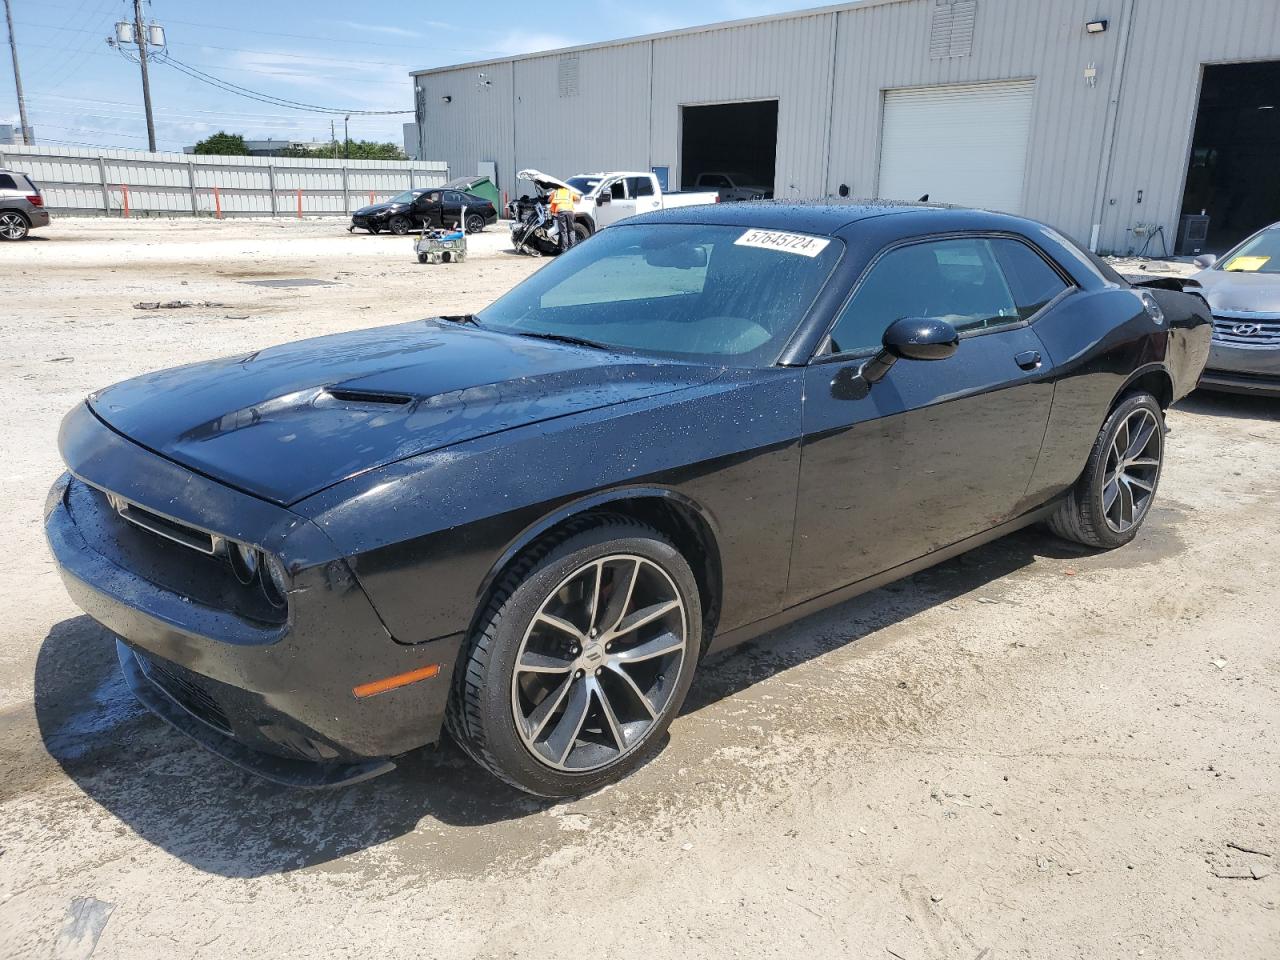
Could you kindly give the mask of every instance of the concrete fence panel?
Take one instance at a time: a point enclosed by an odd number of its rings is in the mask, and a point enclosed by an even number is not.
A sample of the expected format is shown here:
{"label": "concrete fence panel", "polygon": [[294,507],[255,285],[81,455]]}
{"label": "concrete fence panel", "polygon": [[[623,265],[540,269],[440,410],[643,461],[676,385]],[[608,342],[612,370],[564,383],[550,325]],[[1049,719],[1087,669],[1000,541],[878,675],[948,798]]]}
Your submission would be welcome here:
{"label": "concrete fence panel", "polygon": [[47,206],[54,212],[119,216],[177,215],[212,216],[295,216],[345,215],[368,203],[384,200],[411,187],[441,186],[450,179],[447,163],[432,161],[394,161],[194,155],[105,149],[101,150],[30,146],[0,146],[0,167],[26,173],[40,186]]}

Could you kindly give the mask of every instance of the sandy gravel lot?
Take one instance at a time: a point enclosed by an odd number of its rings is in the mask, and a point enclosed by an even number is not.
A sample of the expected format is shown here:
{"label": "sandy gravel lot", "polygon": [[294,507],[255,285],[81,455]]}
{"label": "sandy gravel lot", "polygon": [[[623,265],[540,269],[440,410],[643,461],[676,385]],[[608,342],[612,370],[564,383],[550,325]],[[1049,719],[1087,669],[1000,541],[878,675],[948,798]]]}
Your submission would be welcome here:
{"label": "sandy gravel lot", "polygon": [[[403,238],[348,236],[337,221],[152,222],[62,220],[31,243],[0,246],[0,538],[11,561],[0,597],[0,957],[110,958],[237,957],[851,957],[872,960],[1159,957],[1273,960],[1280,952],[1280,509],[1280,404],[1195,394],[1170,414],[1169,462],[1155,510],[1138,541],[1115,554],[1091,554],[1032,529],[806,621],[706,664],[662,754],[627,782],[580,801],[548,806],[490,781],[449,746],[417,756],[391,776],[340,792],[298,793],[258,782],[209,756],[136,706],[118,678],[108,637],[66,599],[42,539],[41,502],[60,468],[54,442],[60,415],[93,388],[154,368],[236,352],[299,337],[480,307],[539,265],[507,253],[502,229],[482,236],[468,265],[420,268]],[[244,281],[307,277],[333,284],[280,290]],[[134,303],[180,299],[218,304],[178,310],[140,311]]]}

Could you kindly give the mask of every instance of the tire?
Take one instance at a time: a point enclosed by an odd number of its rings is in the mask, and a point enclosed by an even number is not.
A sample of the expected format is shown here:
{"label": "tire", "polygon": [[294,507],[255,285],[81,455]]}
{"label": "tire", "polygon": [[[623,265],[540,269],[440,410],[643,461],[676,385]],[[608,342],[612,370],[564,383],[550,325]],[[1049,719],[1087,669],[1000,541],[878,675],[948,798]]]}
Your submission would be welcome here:
{"label": "tire", "polygon": [[0,239],[8,241],[20,241],[28,238],[30,230],[30,222],[22,212],[15,210],[0,211]]}
{"label": "tire", "polygon": [[486,227],[485,219],[479,215],[469,215],[466,220],[466,232],[470,234],[476,234],[484,231]]}
{"label": "tire", "polygon": [[[1062,538],[1100,549],[1113,549],[1128,543],[1136,536],[1153,503],[1163,464],[1165,424],[1162,410],[1154,397],[1146,392],[1134,392],[1125,396],[1109,415],[1096,440],[1083,473],[1049,522],[1051,530]],[[1122,471],[1116,468],[1118,460],[1126,463]],[[1143,441],[1148,427],[1152,434]]]}
{"label": "tire", "polygon": [[411,224],[408,218],[402,215],[394,215],[388,222],[388,228],[391,233],[399,236],[403,236],[410,232]]}
{"label": "tire", "polygon": [[424,264],[428,263],[428,255],[425,253],[418,253],[417,259],[419,264]]}
{"label": "tire", "polygon": [[575,222],[575,243],[581,243],[592,236],[592,230],[586,225],[580,222]]}
{"label": "tire", "polygon": [[[456,667],[447,718],[448,730],[466,752],[498,778],[527,793],[550,798],[580,796],[623,778],[655,754],[688,692],[702,645],[702,609],[697,584],[687,561],[661,533],[631,518],[602,514],[577,520],[549,535],[516,560],[499,580]],[[630,621],[638,628],[618,632]],[[517,663],[535,667],[517,671]]]}

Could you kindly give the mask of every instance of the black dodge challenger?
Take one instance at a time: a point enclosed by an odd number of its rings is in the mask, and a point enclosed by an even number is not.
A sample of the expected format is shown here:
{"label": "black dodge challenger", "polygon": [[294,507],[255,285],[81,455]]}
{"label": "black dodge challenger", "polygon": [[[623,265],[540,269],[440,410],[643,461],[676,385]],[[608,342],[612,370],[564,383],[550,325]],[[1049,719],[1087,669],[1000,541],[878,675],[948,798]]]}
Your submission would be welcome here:
{"label": "black dodge challenger", "polygon": [[608,229],[547,266],[482,312],[331,336],[147,375],[94,393],[65,417],[59,440],[67,468],[46,504],[46,533],[71,597],[115,637],[122,670],[136,695],[156,713],[218,754],[278,781],[307,785],[347,784],[392,768],[396,757],[450,732],[479,763],[518,788],[547,797],[579,794],[626,775],[656,750],[705,656],[1035,522],[1098,549],[1132,540],[1150,509],[1163,468],[1165,408],[1195,387],[1210,348],[1210,314],[1203,299],[1174,289],[1136,289],[1054,229],[1011,216],[930,206],[742,204],[686,208],[633,218]]}

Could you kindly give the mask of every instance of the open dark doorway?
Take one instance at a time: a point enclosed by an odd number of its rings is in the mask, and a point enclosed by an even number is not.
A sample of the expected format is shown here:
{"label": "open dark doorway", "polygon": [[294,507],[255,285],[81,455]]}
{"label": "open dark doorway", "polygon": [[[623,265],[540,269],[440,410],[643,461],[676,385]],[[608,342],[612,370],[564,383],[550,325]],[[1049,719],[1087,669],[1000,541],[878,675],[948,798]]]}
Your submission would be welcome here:
{"label": "open dark doorway", "polygon": [[1280,90],[1280,61],[1205,66],[1183,206],[1183,214],[1207,213],[1211,220],[1205,250],[1221,253],[1259,228],[1280,220]]}
{"label": "open dark doorway", "polygon": [[772,198],[774,189],[777,141],[778,100],[699,105],[682,107],[681,172],[681,189],[718,190],[722,201],[750,199],[758,195]]}

